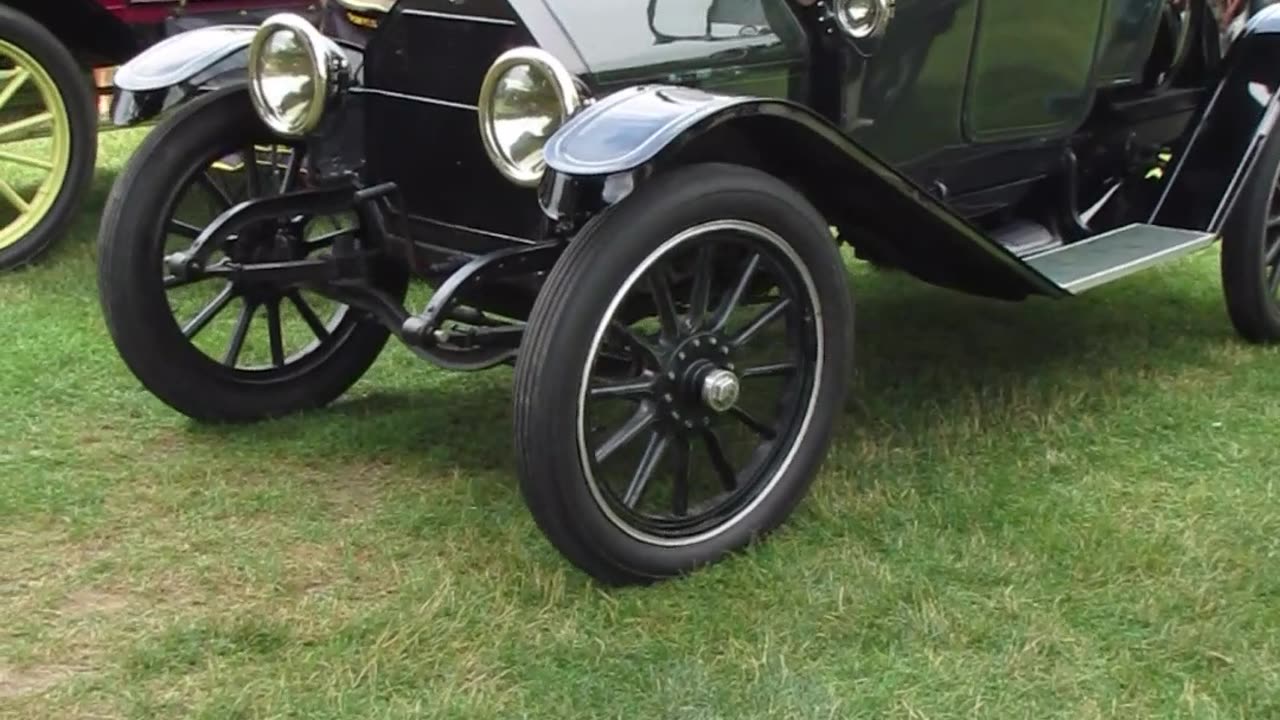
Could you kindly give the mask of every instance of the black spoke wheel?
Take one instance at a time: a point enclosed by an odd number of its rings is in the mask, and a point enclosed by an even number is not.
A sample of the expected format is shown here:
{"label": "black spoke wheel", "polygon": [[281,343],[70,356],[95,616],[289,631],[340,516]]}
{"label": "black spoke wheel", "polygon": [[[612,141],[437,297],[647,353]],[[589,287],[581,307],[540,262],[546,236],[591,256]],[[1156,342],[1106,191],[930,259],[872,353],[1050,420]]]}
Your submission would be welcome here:
{"label": "black spoke wheel", "polygon": [[534,310],[517,373],[516,430],[523,493],[542,530],[569,559],[603,582],[624,583],[672,577],[718,559],[782,523],[803,495],[823,456],[845,391],[851,352],[851,306],[844,267],[823,218],[793,189],[762,173],[734,166],[704,165],[683,169],[643,187],[576,238],[551,274]]}
{"label": "black spoke wheel", "polygon": [[[814,378],[821,373],[822,349],[815,322],[820,310],[812,282],[783,239],[759,224],[722,220],[694,227],[674,239],[671,250],[634,275],[615,299],[614,308],[601,325],[581,399],[580,449],[589,485],[618,527],[657,544],[687,543],[722,528],[766,491],[812,404]],[[618,357],[630,359],[630,372],[620,374],[615,370]],[[639,306],[654,314],[636,321],[629,309]]]}
{"label": "black spoke wheel", "polygon": [[1238,200],[1223,233],[1222,276],[1229,314],[1239,334],[1252,343],[1280,343],[1280,137],[1272,136],[1260,157],[1251,180]]}
{"label": "black spoke wheel", "polygon": [[[304,147],[275,139],[256,118],[243,89],[210,94],[170,117],[149,135],[113,188],[100,231],[99,285],[103,308],[112,337],[125,363],[152,393],[192,418],[215,421],[250,421],[322,406],[345,392],[377,358],[390,333],[349,308],[301,286],[267,280],[233,281],[214,274],[174,275],[167,259],[189,249],[206,226],[236,203],[307,187]],[[290,216],[233,228],[232,238],[214,251],[205,264],[285,262],[316,258],[339,242],[359,243],[359,228],[353,217],[339,215],[319,217]],[[403,272],[387,271],[382,289],[403,298],[408,282]]]}

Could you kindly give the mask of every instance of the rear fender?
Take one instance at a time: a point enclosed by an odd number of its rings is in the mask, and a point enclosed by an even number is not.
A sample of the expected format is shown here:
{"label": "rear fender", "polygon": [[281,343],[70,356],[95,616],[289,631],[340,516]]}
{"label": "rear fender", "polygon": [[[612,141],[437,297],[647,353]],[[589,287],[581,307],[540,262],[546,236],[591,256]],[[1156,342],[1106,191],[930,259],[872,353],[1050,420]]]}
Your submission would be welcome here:
{"label": "rear fender", "polygon": [[119,68],[115,76],[115,91],[112,107],[112,120],[117,126],[133,125],[150,120],[208,90],[247,81],[248,48],[258,28],[248,25],[224,25],[202,28],[179,34],[158,43]]}
{"label": "rear fender", "polygon": [[671,167],[696,162],[726,162],[752,166],[775,175],[800,189],[864,257],[902,268],[928,282],[988,296],[1017,299],[1033,294],[1060,296],[1060,288],[909,179],[853,141],[824,118],[802,106],[783,100],[720,95],[682,87],[649,86],[618,92],[577,114],[552,137],[545,149],[548,172],[540,191],[543,210],[553,221],[563,221],[620,200],[649,177]]}
{"label": "rear fender", "polygon": [[1174,153],[1179,159],[1172,172],[1166,176],[1160,198],[1150,217],[1153,224],[1218,233],[1222,229],[1237,199],[1252,177],[1258,159],[1268,139],[1275,133],[1280,115],[1280,6],[1272,5],[1252,17],[1240,37],[1233,43],[1223,64],[1222,75],[1216,89],[1191,124],[1191,129]]}

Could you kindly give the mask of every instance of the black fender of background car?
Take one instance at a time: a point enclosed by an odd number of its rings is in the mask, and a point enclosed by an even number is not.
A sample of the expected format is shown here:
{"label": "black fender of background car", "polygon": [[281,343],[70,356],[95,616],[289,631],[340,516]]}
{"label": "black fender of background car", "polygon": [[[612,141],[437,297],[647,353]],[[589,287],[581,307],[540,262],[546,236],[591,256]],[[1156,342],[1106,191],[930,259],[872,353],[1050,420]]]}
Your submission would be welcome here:
{"label": "black fender of background car", "polygon": [[801,190],[842,232],[864,257],[903,268],[931,283],[1001,298],[1019,299],[1032,294],[1063,295],[1059,287],[935,198],[858,144],[817,113],[788,100],[721,95],[683,87],[656,85],[620,91],[583,110],[560,129],[544,148],[548,174],[541,191],[543,210],[553,221],[574,215],[588,185],[616,203],[620,187],[630,187],[669,164],[716,161],[754,166],[789,182]]}
{"label": "black fender of background car", "polygon": [[6,0],[5,4],[29,15],[47,28],[86,65],[115,64],[126,60],[138,51],[138,42],[127,26],[96,0],[59,0],[55,3],[48,0]]}
{"label": "black fender of background car", "polygon": [[[112,122],[121,126],[135,125],[154,119],[167,111],[211,90],[247,83],[249,48],[258,29],[257,25],[217,25],[195,29],[172,36],[149,48],[119,68],[115,76],[115,91],[112,104]],[[343,50],[357,78],[363,64],[363,48],[354,42],[332,37]]]}
{"label": "black fender of background car", "polygon": [[224,25],[196,29],[169,38],[151,47],[119,68],[114,81],[116,89],[112,104],[112,120],[117,125],[126,126],[148,121],[208,90],[247,80],[248,49],[258,28],[248,25]]}

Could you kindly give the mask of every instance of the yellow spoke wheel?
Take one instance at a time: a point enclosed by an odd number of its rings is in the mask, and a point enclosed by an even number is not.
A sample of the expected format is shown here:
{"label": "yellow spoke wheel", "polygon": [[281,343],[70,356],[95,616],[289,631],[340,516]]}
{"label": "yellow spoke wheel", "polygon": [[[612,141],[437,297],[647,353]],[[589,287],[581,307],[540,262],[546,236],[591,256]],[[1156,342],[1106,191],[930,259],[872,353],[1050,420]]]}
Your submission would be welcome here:
{"label": "yellow spoke wheel", "polygon": [[83,69],[79,67],[68,50],[50,32],[29,17],[0,6],[0,270],[26,263],[42,252],[64,231],[89,183],[96,157],[96,118],[92,94]]}

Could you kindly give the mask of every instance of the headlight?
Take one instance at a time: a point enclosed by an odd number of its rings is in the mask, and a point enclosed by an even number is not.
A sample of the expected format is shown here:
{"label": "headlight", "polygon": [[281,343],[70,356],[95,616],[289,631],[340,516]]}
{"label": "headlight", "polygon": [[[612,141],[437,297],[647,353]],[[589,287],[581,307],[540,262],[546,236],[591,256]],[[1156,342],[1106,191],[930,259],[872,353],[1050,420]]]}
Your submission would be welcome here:
{"label": "headlight", "polygon": [[502,55],[489,70],[482,86],[479,104],[479,116],[481,135],[490,159],[502,174],[516,184],[528,187],[537,186],[545,172],[544,147],[559,127],[581,107],[582,99],[573,75],[551,54],[536,48],[517,48]]}
{"label": "headlight", "polygon": [[895,15],[895,0],[839,0],[832,5],[837,24],[846,35],[857,40],[877,39],[884,35]]}
{"label": "headlight", "polygon": [[301,137],[313,132],[319,125],[329,104],[347,80],[349,71],[348,62],[340,47],[303,18],[289,13],[271,16],[260,27],[250,46],[249,63],[250,94],[256,110],[265,123],[275,132],[285,137]]}

